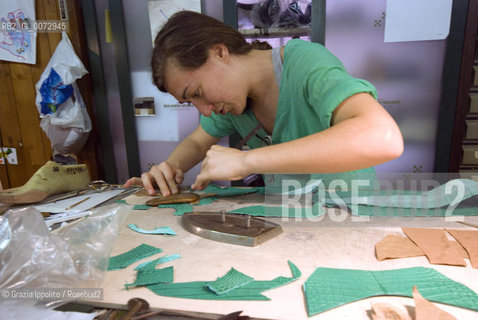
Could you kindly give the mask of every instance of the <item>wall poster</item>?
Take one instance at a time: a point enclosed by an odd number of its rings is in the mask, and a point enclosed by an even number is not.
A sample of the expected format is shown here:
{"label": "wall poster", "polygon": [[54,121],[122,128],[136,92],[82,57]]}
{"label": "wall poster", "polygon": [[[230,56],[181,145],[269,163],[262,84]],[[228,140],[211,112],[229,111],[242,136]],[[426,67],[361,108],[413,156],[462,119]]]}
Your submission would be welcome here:
{"label": "wall poster", "polygon": [[10,0],[8,1],[0,1],[0,60],[32,64],[36,64],[36,31],[34,31],[33,23],[35,22],[35,9],[34,0]]}

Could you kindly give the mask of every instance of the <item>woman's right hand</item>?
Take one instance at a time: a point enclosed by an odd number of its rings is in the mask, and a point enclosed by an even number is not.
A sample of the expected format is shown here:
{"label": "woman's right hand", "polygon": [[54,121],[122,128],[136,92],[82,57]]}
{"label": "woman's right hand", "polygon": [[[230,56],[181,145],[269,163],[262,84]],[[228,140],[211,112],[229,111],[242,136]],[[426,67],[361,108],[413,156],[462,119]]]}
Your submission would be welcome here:
{"label": "woman's right hand", "polygon": [[174,167],[167,162],[163,162],[158,165],[154,165],[149,172],[146,172],[141,175],[141,178],[135,177],[129,179],[124,185],[125,189],[133,185],[142,185],[148,193],[152,195],[155,192],[154,187],[156,186],[160,189],[162,196],[167,196],[178,193],[178,189],[177,185],[182,183],[184,179],[184,173],[179,169]]}

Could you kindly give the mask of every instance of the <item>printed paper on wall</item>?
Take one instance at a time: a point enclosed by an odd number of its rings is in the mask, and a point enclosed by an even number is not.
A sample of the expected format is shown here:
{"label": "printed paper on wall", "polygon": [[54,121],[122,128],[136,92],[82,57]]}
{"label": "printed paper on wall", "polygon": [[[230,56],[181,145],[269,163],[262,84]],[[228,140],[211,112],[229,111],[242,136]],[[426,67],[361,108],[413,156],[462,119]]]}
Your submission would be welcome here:
{"label": "printed paper on wall", "polygon": [[450,27],[452,3],[452,0],[387,0],[385,24],[385,42],[413,41],[436,40],[445,39],[448,35]]}
{"label": "printed paper on wall", "polygon": [[29,26],[35,19],[35,11],[34,0],[10,0],[8,1],[0,1],[0,60],[32,64],[36,64],[36,32],[33,32]]}

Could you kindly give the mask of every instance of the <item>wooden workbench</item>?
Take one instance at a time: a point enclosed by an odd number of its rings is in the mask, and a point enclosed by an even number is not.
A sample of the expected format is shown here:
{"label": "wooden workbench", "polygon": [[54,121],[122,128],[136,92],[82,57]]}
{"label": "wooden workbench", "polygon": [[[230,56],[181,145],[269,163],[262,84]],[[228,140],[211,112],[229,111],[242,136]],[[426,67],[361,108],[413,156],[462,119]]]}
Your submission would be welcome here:
{"label": "wooden workbench", "polygon": [[[415,218],[374,218],[367,222],[351,221],[352,216],[331,208],[320,220],[285,221],[279,218],[266,218],[282,225],[283,234],[256,247],[246,247],[217,242],[201,238],[186,231],[181,226],[181,216],[173,216],[174,209],[152,208],[148,210],[131,210],[123,224],[111,255],[120,254],[144,243],[163,249],[161,253],[135,263],[124,269],[107,272],[104,283],[104,300],[99,305],[116,306],[126,304],[130,298],[140,297],[148,301],[152,308],[156,308],[218,314],[226,314],[241,310],[247,316],[270,319],[308,319],[302,285],[317,267],[345,268],[371,270],[386,270],[419,266],[430,267],[478,292],[478,269],[472,269],[468,259],[466,267],[460,267],[429,264],[426,257],[408,258],[378,261],[375,256],[374,245],[389,233],[401,234],[401,226],[418,227],[442,227],[474,229],[455,222],[449,222],[437,217]],[[302,278],[285,286],[263,292],[271,301],[215,301],[162,297],[143,287],[125,290],[124,284],[134,282],[136,272],[132,270],[140,263],[165,255],[179,254],[183,257],[159,267],[174,266],[174,282],[203,281],[212,281],[226,273],[232,267],[258,280],[270,280],[278,276],[291,276],[288,260],[292,261],[302,271]],[[408,297],[372,297],[318,314],[310,319],[369,319],[370,301],[391,303],[399,307],[414,306],[414,301]],[[214,211],[235,209],[257,201],[257,194],[219,200],[209,205],[194,207],[194,211]],[[132,222],[141,228],[170,227],[176,232],[177,236],[147,235],[137,233],[126,226]],[[435,304],[459,319],[478,319],[478,312],[441,304]],[[137,197],[133,195],[125,199],[130,204],[143,204],[149,197]],[[345,221],[334,222],[330,214],[343,214]],[[467,217],[465,221],[478,224],[478,217]]]}

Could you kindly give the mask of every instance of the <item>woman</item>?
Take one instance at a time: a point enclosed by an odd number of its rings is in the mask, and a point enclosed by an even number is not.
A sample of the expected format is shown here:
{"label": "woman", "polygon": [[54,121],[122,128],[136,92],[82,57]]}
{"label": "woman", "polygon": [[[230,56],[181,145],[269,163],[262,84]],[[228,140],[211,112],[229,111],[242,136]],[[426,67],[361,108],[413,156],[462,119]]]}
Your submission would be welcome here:
{"label": "woman", "polygon": [[[334,179],[341,179],[348,183],[354,179],[375,179],[373,166],[397,158],[403,152],[403,140],[397,124],[376,100],[376,90],[369,82],[354,78],[347,73],[340,61],[321,45],[297,39],[289,41],[284,48],[271,49],[258,43],[248,44],[239,32],[219,21],[199,13],[183,11],[173,15],[156,36],[152,60],[153,79],[159,90],[170,93],[180,102],[193,103],[201,113],[200,124],[191,135],[179,144],[166,161],[155,166],[141,176],[129,179],[125,185],[142,184],[151,195],[154,191],[153,186],[157,185],[164,196],[178,192],[177,185],[183,181],[184,173],[202,160],[201,171],[191,188],[202,191],[211,180],[237,180],[252,174],[292,174],[313,173],[312,177],[329,182]],[[257,127],[262,127],[247,143],[252,150],[246,152],[216,145],[220,138],[232,134],[236,129],[244,138]]]}

